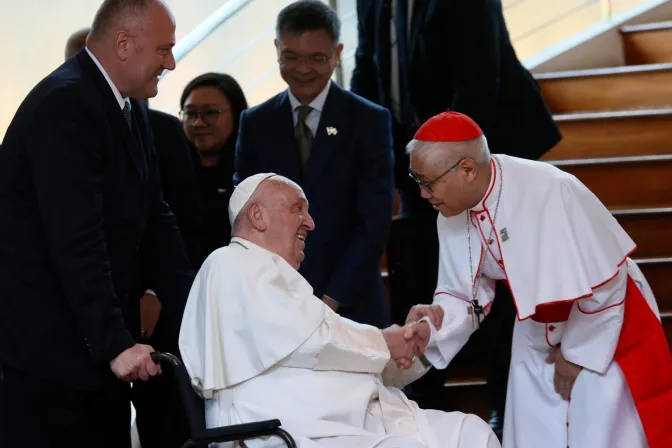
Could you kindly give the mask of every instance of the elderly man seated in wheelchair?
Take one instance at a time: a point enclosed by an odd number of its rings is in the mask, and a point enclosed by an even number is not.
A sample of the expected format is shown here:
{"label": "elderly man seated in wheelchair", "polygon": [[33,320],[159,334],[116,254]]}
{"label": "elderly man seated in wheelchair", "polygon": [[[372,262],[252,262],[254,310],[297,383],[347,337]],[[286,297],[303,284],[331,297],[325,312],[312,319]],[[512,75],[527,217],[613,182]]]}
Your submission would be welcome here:
{"label": "elderly man seated in wheelchair", "polygon": [[[399,389],[427,372],[421,354],[427,342],[415,326],[428,325],[422,321],[380,330],[339,316],[313,294],[312,288],[297,270],[304,257],[305,238],[315,226],[308,212],[308,203],[302,189],[290,180],[274,174],[258,174],[243,181],[235,190],[230,201],[229,214],[233,229],[231,244],[210,254],[197,276],[185,309],[179,341],[181,354],[195,390],[205,401],[205,423],[210,428],[278,418],[300,447],[403,448],[499,448],[500,444],[486,423],[477,416],[420,409],[415,402],[409,401]],[[246,446],[280,446],[280,441],[271,437],[246,442]],[[438,326],[442,319],[439,310],[426,312]]]}

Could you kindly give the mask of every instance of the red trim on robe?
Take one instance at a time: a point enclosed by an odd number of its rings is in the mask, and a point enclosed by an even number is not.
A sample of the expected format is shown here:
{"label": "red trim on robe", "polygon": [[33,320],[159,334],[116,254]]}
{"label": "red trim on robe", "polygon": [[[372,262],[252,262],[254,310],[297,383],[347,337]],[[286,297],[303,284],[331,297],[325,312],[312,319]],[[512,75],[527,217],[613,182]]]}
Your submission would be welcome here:
{"label": "red trim on robe", "polygon": [[672,357],[661,322],[657,318],[633,279],[628,275],[625,299],[625,313],[618,344],[614,358],[623,372],[640,417],[650,448],[672,448],[672,426],[669,421],[672,414]]}
{"label": "red trim on robe", "polygon": [[[634,280],[628,275],[624,301],[625,307],[624,318],[614,358],[623,372],[624,376],[632,395],[649,444],[649,448],[672,448],[672,427],[669,420],[672,415],[672,358],[663,327],[648,304]],[[532,319],[539,322],[551,322],[543,319],[553,318],[552,322],[560,322],[561,315],[566,312],[566,321],[573,301],[556,303],[551,306],[541,307],[547,314],[539,316],[540,308]]]}
{"label": "red trim on robe", "polygon": [[[592,296],[592,292],[583,296],[571,299],[545,303],[538,305],[535,310],[535,314],[529,317],[534,321],[541,323],[548,323],[563,322],[568,320],[573,303],[579,300],[590,297]],[[633,253],[631,252],[618,264],[616,273],[608,279],[590,289],[594,290],[602,286],[603,286],[615,278],[618,274],[622,265],[626,262],[628,257]],[[605,309],[594,312],[584,312],[584,314],[594,314]],[[616,305],[610,305],[608,308]]]}

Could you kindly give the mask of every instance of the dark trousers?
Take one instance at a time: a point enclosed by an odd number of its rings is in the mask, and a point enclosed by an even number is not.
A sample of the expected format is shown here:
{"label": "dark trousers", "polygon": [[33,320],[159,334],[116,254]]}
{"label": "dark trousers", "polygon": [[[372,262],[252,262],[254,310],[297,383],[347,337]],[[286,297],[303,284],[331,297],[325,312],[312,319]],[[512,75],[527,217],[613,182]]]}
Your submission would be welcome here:
{"label": "dark trousers", "polygon": [[88,448],[93,446],[101,448],[130,448],[130,422],[131,416],[128,384],[111,379],[109,384],[94,392],[84,392],[68,388],[33,375],[22,372],[6,366],[0,367],[0,447],[5,448],[34,447],[45,448]]}
{"label": "dark trousers", "polygon": [[489,314],[482,327],[483,334],[482,339],[486,362],[485,370],[491,409],[498,412],[503,421],[505,407],[507,386],[511,357],[513,330],[516,317],[516,310],[510,290],[504,281],[498,281],[496,286],[495,297]]}
{"label": "dark trousers", "polygon": [[[131,392],[131,398],[136,411],[136,421],[139,439],[143,448],[177,448],[182,446],[185,441],[189,439],[189,434],[186,417],[170,367],[165,367],[162,375],[153,378],[147,382],[135,382]],[[167,325],[165,320],[160,317],[151,338],[138,341],[150,345],[157,351],[168,352],[180,357],[178,346],[178,330]]]}

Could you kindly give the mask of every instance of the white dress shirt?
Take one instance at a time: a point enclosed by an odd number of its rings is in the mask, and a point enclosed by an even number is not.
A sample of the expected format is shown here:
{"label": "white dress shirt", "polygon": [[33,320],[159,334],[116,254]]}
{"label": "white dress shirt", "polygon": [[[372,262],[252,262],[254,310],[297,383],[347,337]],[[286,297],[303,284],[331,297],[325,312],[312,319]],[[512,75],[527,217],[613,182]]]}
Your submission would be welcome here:
{"label": "white dress shirt", "polygon": [[[326,99],[328,95],[330,87],[332,81],[329,81],[325,87],[309,105],[312,109],[306,118],[306,124],[315,138],[319,124],[319,123]],[[298,112],[297,108],[303,104],[294,96],[292,92],[288,88],[288,94],[293,114],[293,121],[295,127],[298,120]]]}
{"label": "white dress shirt", "polygon": [[124,98],[122,97],[120,92],[112,81],[107,73],[96,57],[94,55],[86,46],[85,49],[88,54],[99,69],[108,83],[118,102],[121,109],[123,110],[125,103],[128,103],[129,109],[131,105],[128,97]]}

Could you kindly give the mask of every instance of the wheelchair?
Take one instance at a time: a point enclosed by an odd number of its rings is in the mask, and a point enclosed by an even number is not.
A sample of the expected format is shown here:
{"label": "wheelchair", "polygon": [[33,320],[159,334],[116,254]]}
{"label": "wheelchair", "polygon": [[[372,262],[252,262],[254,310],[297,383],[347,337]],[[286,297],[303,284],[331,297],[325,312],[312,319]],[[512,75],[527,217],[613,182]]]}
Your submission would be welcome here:
{"label": "wheelchair", "polygon": [[247,440],[267,436],[273,436],[281,438],[288,448],[296,448],[296,443],[290,434],[280,427],[282,423],[277,419],[206,429],[204,402],[196,393],[192,387],[191,380],[183,363],[175,356],[169,353],[154,352],[150,355],[154,362],[162,366],[169,366],[172,371],[173,378],[178,389],[181,401],[187,417],[190,439],[183,444],[181,448],[207,448],[210,443],[216,443]]}

